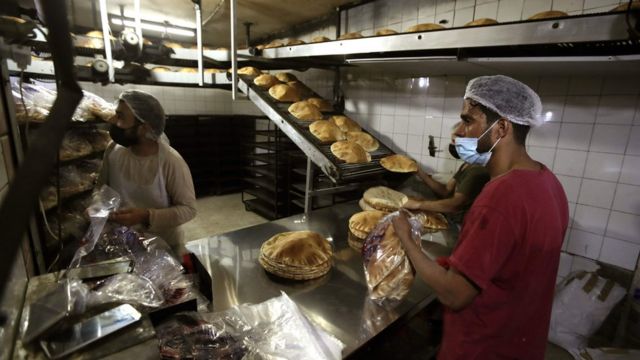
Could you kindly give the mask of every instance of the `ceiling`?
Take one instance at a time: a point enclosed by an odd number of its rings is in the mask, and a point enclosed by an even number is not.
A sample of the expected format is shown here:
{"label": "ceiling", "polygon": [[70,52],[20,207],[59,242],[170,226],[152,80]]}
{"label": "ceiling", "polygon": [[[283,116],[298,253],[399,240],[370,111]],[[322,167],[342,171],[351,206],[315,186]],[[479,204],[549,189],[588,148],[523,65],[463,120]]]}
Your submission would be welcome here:
{"label": "ceiling", "polygon": [[[353,0],[237,0],[237,45],[244,45],[246,40],[243,22],[252,22],[251,37],[256,39],[293,26],[305,23],[332,13],[337,6],[354,3]],[[230,0],[202,0],[203,42],[211,46],[223,46],[228,47],[230,43]],[[192,1],[188,0],[141,0],[141,19],[159,22],[167,21],[172,24],[195,28],[195,13]],[[73,25],[82,27],[95,28],[100,28],[99,0],[68,0],[70,19]],[[134,17],[134,6],[133,0],[107,0],[109,13],[119,15],[121,6],[126,17]],[[180,41],[195,42],[195,38],[176,37],[172,40]]]}

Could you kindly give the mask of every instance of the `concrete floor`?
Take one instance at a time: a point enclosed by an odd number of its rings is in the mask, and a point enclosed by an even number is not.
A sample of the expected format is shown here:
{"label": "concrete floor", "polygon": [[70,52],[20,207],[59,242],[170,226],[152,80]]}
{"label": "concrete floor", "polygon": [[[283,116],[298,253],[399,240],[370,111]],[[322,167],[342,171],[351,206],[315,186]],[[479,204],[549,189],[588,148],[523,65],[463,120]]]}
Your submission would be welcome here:
{"label": "concrete floor", "polygon": [[266,222],[267,220],[253,212],[245,211],[244,205],[241,200],[241,193],[206,197],[197,199],[197,217],[183,226],[186,241],[197,240],[208,236],[222,233]]}

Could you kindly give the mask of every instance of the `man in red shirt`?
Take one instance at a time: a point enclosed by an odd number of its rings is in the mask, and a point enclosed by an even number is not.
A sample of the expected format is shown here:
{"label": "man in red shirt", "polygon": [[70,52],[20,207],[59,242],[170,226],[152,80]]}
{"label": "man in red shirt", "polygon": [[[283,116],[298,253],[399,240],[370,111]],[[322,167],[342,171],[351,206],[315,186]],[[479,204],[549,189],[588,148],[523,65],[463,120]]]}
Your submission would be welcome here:
{"label": "man in red shirt", "polygon": [[462,122],[456,130],[456,148],[464,161],[488,166],[491,178],[475,201],[465,217],[458,244],[443,266],[428,259],[421,251],[420,246],[411,240],[408,222],[404,216],[396,217],[394,225],[408,256],[420,277],[433,289],[444,306],[444,334],[438,359],[543,359],[545,350],[556,277],[561,247],[568,222],[568,203],[560,183],[547,167],[531,158],[526,152],[525,139],[530,127],[540,123],[541,104],[538,95],[523,83],[505,76],[498,75],[481,77],[471,80],[467,87],[461,116]]}

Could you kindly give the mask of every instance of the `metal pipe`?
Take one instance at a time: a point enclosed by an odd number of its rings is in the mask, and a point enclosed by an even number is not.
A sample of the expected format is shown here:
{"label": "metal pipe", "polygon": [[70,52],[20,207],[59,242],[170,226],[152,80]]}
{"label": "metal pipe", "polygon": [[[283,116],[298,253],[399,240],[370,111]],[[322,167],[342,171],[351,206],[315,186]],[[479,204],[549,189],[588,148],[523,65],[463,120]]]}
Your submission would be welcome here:
{"label": "metal pipe", "polygon": [[196,26],[197,48],[198,54],[197,58],[198,62],[198,82],[199,86],[203,86],[204,82],[203,63],[203,55],[202,32],[202,24],[201,11],[200,0],[194,3],[196,19]]}
{"label": "metal pipe", "polygon": [[313,178],[313,165],[311,159],[307,157],[306,180],[305,186],[305,190],[304,213],[306,218],[311,210],[312,204],[312,198],[311,198]]}
{"label": "metal pipe", "polygon": [[[134,0],[134,7],[135,27],[135,31],[138,37],[140,51],[141,50],[143,49],[143,39],[141,21],[140,4],[141,0]],[[123,22],[124,20],[124,16],[122,16]]]}
{"label": "metal pipe", "polygon": [[114,82],[114,73],[112,52],[110,38],[110,31],[108,21],[107,4],[107,0],[99,0],[100,13],[103,36],[105,56],[106,56],[106,60],[109,66],[108,72],[109,80],[110,82]]}
{"label": "metal pipe", "polygon": [[232,78],[232,99],[236,100],[238,91],[237,62],[236,34],[235,35],[236,21],[236,0],[231,0],[230,7],[231,45]]}

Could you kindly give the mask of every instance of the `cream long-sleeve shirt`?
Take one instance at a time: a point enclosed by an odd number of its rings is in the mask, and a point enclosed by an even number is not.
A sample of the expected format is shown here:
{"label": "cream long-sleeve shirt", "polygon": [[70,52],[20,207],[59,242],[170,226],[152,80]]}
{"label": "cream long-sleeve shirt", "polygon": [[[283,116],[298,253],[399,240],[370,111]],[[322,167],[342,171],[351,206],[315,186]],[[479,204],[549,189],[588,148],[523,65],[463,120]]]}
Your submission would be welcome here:
{"label": "cream long-sleeve shirt", "polygon": [[[168,243],[175,248],[179,247],[182,241],[182,233],[177,229],[179,225],[186,223],[196,216],[196,202],[193,182],[189,167],[179,153],[167,144],[159,141],[159,146],[164,147],[158,150],[163,153],[163,158],[161,170],[169,200],[169,207],[163,208],[149,209],[150,218],[148,231],[163,236]],[[126,148],[116,146],[112,143],[105,152],[101,171],[97,183],[109,185],[110,172],[114,172],[125,179],[138,185],[145,186],[152,184],[158,172],[159,154],[148,156],[138,156]],[[136,207],[136,204],[122,204],[125,206]]]}

